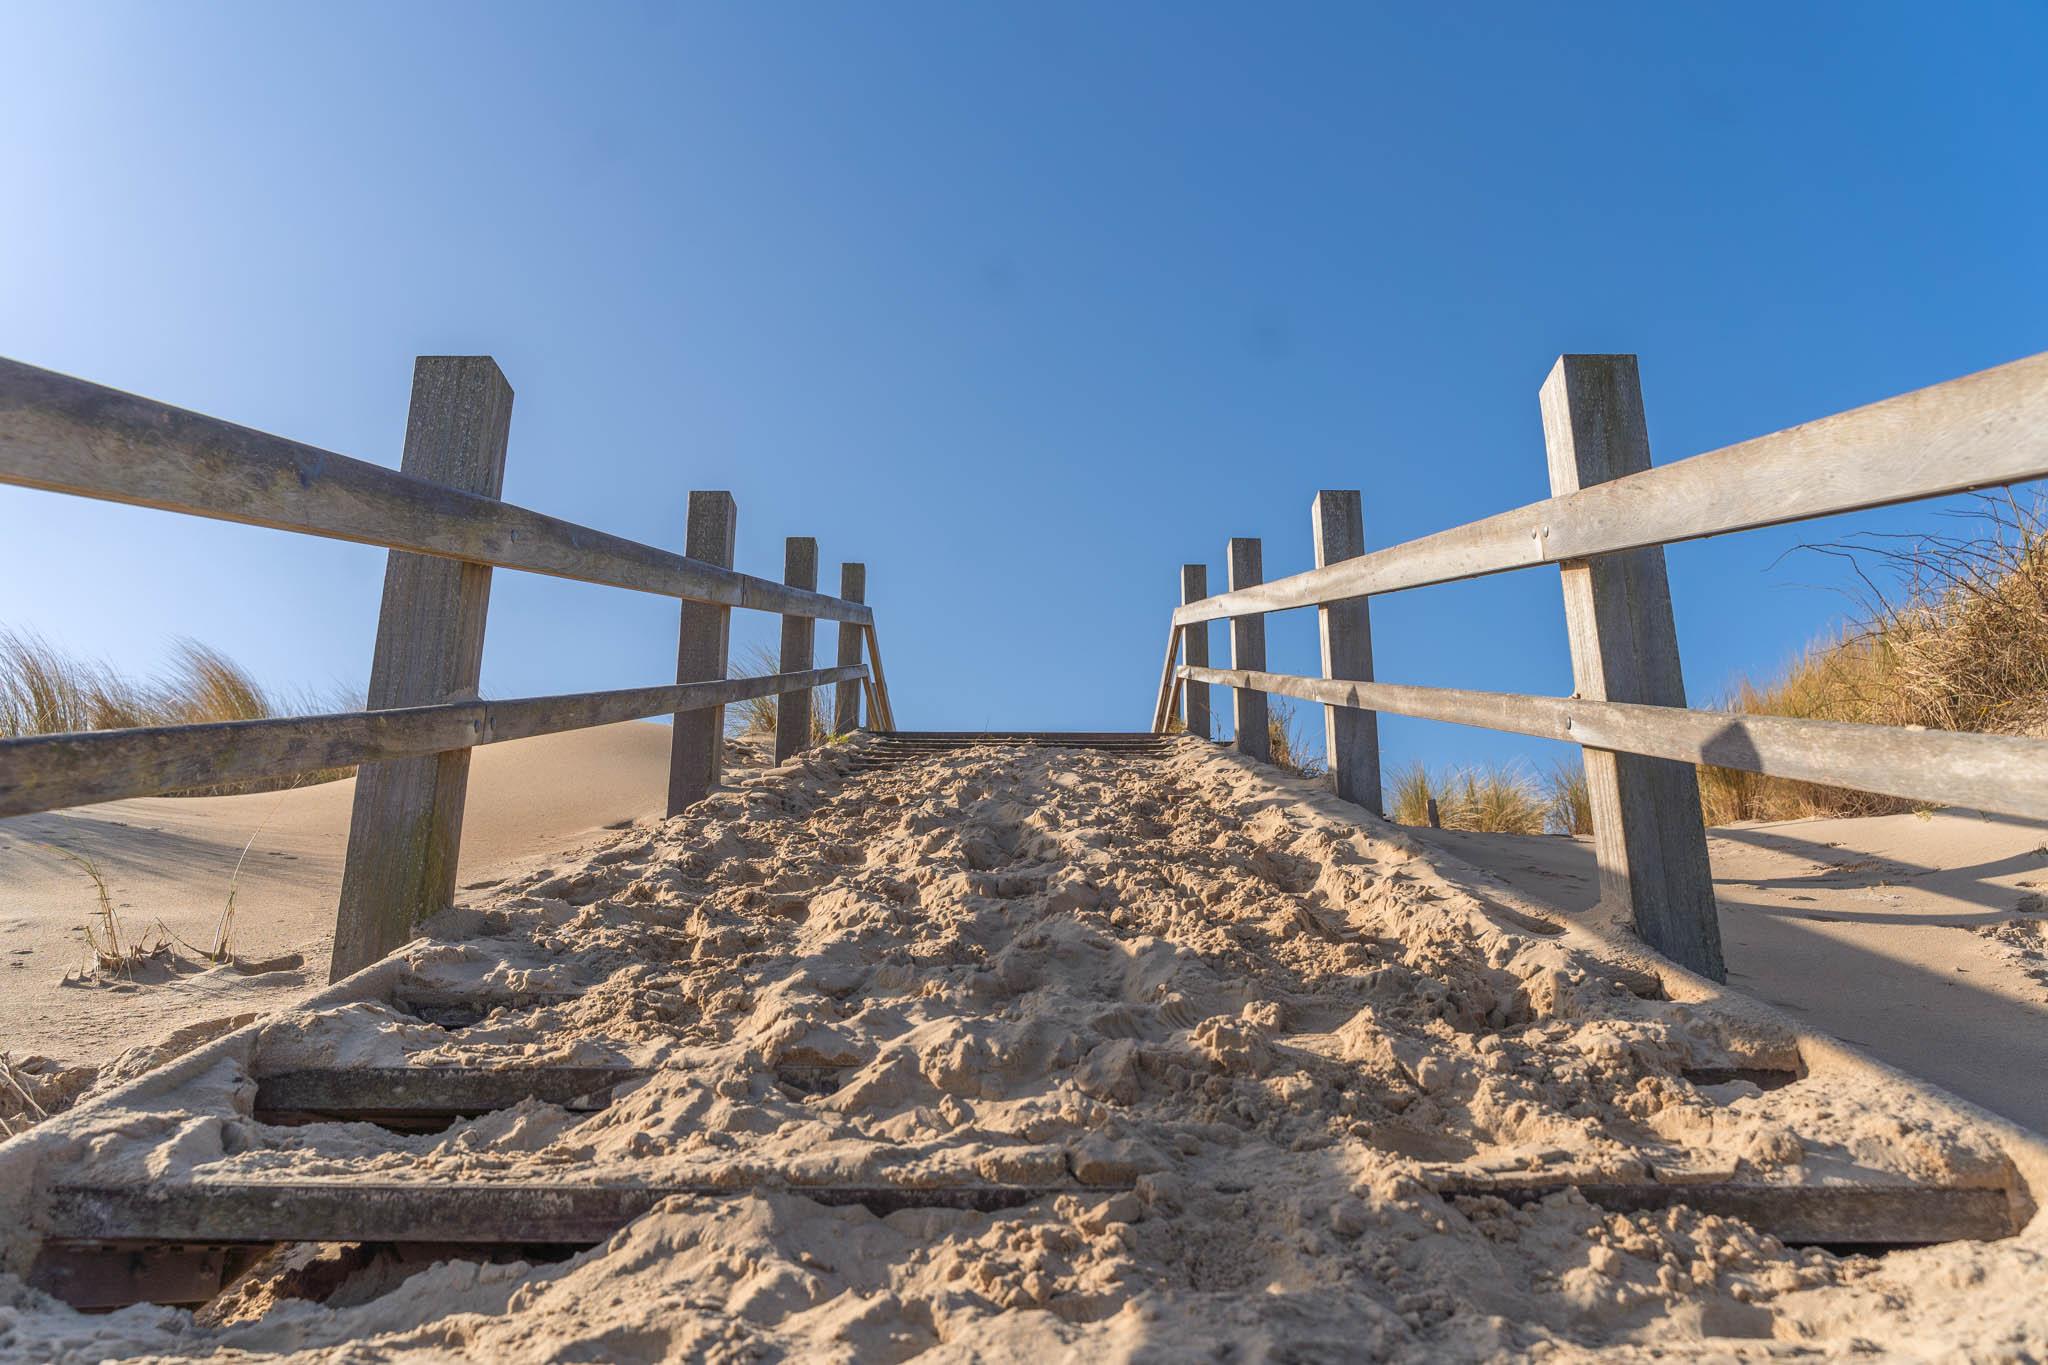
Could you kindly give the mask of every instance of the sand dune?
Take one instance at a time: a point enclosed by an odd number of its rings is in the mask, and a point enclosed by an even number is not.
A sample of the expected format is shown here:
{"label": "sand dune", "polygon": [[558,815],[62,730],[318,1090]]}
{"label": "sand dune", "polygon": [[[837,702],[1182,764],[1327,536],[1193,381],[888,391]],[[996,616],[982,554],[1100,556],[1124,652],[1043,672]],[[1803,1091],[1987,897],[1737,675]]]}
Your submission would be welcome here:
{"label": "sand dune", "polygon": [[[0,997],[0,1048],[18,1059],[39,1054],[68,1064],[99,1063],[171,1029],[282,1005],[325,982],[354,785],[350,779],[287,792],[226,797],[144,799],[0,820]],[[517,874],[537,861],[561,856],[611,826],[663,814],[671,730],[638,722],[482,747],[474,754],[458,880],[469,883]],[[251,976],[227,967],[204,970],[189,953],[175,971],[144,973],[140,985],[63,986],[89,960],[82,930],[98,901],[89,879],[51,846],[87,855],[100,866],[129,935],[148,935],[155,924],[202,949],[210,947],[239,859],[255,835],[236,890],[233,946],[252,962],[301,953],[304,966]]]}
{"label": "sand dune", "polygon": [[[1439,1188],[1501,1188],[1537,1175],[1583,1181],[1925,1182],[2003,1190],[2048,1171],[2043,1151],[2013,1130],[1804,1037],[1777,1017],[1568,923],[1533,916],[1476,872],[1386,825],[1359,823],[1323,793],[1190,740],[1159,761],[985,747],[865,770],[856,744],[749,781],[676,819],[598,837],[440,916],[401,959],[416,990],[512,992],[525,1000],[454,1031],[381,999],[285,1014],[89,1110],[58,1116],[0,1151],[0,1253],[15,1267],[33,1250],[27,1192],[60,1181],[658,1183],[727,1192],[673,1196],[601,1245],[565,1262],[391,1262],[345,1248],[281,1253],[200,1316],[161,1308],[88,1318],[19,1293],[0,1303],[0,1344],[45,1359],[232,1351],[254,1359],[1246,1359],[1762,1358],[1775,1355],[2029,1358],[2048,1352],[2040,1217],[2021,1236],[1867,1258],[1789,1249],[1741,1222],[1688,1209],[1606,1214],[1568,1193],[1526,1203]],[[495,1065],[507,1062],[648,1067],[589,1116],[533,1101],[414,1137],[351,1122],[280,1128],[250,1120],[247,1075],[304,1065]],[[1069,1190],[1001,1213],[825,1207],[805,1186],[923,1187],[980,1181]],[[1777,1088],[1700,1077],[1797,1065],[1807,1074]],[[790,1066],[835,1073],[822,1088],[783,1081]]]}
{"label": "sand dune", "polygon": [[[1709,843],[1731,984],[1844,1041],[2039,1131],[2048,1132],[2048,945],[2048,825],[1958,810],[1932,814],[1754,824],[1711,831]],[[1576,913],[1590,908],[1597,894],[1590,840],[1414,830],[1416,838],[1485,869],[1532,899]]]}

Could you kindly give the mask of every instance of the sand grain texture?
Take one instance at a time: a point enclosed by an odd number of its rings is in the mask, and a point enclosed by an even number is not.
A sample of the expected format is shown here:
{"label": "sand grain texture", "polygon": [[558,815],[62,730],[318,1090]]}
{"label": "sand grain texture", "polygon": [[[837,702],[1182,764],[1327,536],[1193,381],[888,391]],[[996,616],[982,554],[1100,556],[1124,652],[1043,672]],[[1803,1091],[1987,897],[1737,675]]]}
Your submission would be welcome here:
{"label": "sand grain texture", "polygon": [[[14,1147],[10,1256],[21,1260],[21,1191],[48,1178],[704,1182],[733,1197],[677,1197],[601,1246],[562,1264],[341,1265],[324,1303],[292,1296],[298,1270],[282,1261],[200,1316],[154,1307],[83,1318],[14,1286],[0,1311],[0,1350],[55,1360],[238,1351],[237,1359],[1368,1359],[1916,1357],[2048,1356],[2043,1233],[1859,1259],[1786,1249],[1738,1222],[1690,1211],[1607,1215],[1566,1194],[1526,1207],[1430,1192],[1447,1175],[1632,1179],[1717,1172],[1763,1181],[1920,1181],[2004,1187],[2016,1178],[2000,1129],[1873,1072],[1827,1066],[1783,1089],[1689,1083],[1685,1070],[1798,1064],[1792,1030],[1659,983],[1641,961],[1504,902],[1391,826],[1360,827],[1324,795],[1191,740],[1163,761],[985,747],[864,774],[849,771],[857,746],[803,760],[475,897],[406,952],[414,981],[444,989],[580,990],[578,997],[449,1032],[382,1003],[279,1016],[248,1051],[187,1086],[183,1110],[60,1116]],[[507,1060],[637,1064],[657,1071],[590,1117],[531,1102],[425,1137],[345,1123],[274,1129],[250,1120],[248,1072],[309,1064],[476,1064]],[[828,1209],[800,1196],[807,1183],[1074,1182],[1100,1186],[997,1215]],[[777,1066],[842,1066],[839,1085],[811,1095],[777,1084]]]}

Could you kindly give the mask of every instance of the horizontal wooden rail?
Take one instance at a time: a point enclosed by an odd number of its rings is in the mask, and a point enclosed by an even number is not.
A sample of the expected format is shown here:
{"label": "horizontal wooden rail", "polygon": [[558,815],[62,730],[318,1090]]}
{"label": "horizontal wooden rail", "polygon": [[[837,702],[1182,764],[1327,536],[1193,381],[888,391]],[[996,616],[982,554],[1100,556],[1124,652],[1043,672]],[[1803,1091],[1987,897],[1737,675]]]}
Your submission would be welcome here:
{"label": "horizontal wooden rail", "polygon": [[1176,626],[1334,602],[1507,571],[2048,477],[2048,354],[2041,354],[1693,457],[1655,467],[1342,562],[1186,604],[1172,614]]}
{"label": "horizontal wooden rail", "polygon": [[869,607],[709,564],[480,495],[457,491],[394,470],[14,361],[0,359],[0,482],[613,586],[685,600],[868,626],[874,621]]}
{"label": "horizontal wooden rail", "polygon": [[498,701],[485,700],[343,714],[51,735],[0,741],[0,817],[443,752],[651,716],[684,712],[868,677],[866,664],[758,677]]}
{"label": "horizontal wooden rail", "polygon": [[2030,818],[2048,818],[2048,741],[2018,737],[1710,712],[1670,707],[1555,698],[1181,666],[1179,679],[1254,690],[1312,702],[1386,712],[1571,742],[1591,748],[1698,763]]}

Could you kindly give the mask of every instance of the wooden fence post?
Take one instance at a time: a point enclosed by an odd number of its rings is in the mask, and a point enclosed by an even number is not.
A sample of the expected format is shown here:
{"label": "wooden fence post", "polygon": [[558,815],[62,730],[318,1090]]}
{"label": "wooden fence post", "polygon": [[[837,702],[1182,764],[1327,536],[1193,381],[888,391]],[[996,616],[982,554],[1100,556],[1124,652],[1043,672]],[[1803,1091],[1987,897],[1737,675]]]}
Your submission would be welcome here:
{"label": "wooden fence post", "polygon": [[[1590,793],[1602,900],[1629,912],[1638,933],[1648,944],[1680,964],[1715,980],[1726,980],[1695,770],[1691,764],[1586,747],[1582,749]],[[1560,565],[1577,694],[1588,699],[1678,707],[1686,704],[1663,549],[1651,546]],[[1651,463],[1636,358],[1630,355],[1561,356],[1540,391],[1552,492],[1561,495],[1650,468]]]}
{"label": "wooden fence post", "polygon": [[[1241,753],[1270,763],[1271,759],[1268,700],[1265,694],[1244,687],[1233,689],[1236,750]],[[1232,669],[1264,672],[1266,668],[1266,646],[1263,613],[1230,617]],[[1262,582],[1262,546],[1259,538],[1231,538],[1228,543],[1228,589],[1233,592]]]}
{"label": "wooden fence post", "polygon": [[[846,735],[860,727],[861,684],[856,681],[842,681],[835,686],[834,735]],[[837,627],[837,665],[853,666],[861,663],[863,630],[859,625],[840,621]],[[865,566],[861,563],[841,563],[839,597],[849,601],[864,602],[865,582]]]}
{"label": "wooden fence post", "polygon": [[[428,756],[365,764],[358,769],[329,979],[348,976],[410,940],[416,921],[449,905],[453,900],[470,750],[461,749]],[[390,709],[477,697],[492,569],[486,565],[392,550],[388,559],[367,700],[370,709]],[[401,468],[404,473],[458,490],[497,498],[502,490],[513,391],[494,360],[487,356],[429,356],[416,360]]]}
{"label": "wooden fence post", "polygon": [[[1207,740],[1212,736],[1210,684],[1188,681],[1183,686],[1186,733]],[[1206,621],[1184,627],[1182,633],[1183,662],[1190,667],[1209,667],[1210,624]],[[1202,600],[1208,596],[1206,564],[1185,564],[1181,569],[1182,605]]]}
{"label": "wooden fence post", "polygon": [[[1376,712],[1328,705],[1324,708],[1326,752],[1332,788],[1338,797],[1378,814],[1382,812],[1381,774]],[[1373,680],[1369,599],[1358,598],[1319,607],[1322,668],[1324,678],[1363,681]],[[1312,516],[1317,568],[1364,555],[1361,492],[1354,490],[1323,490],[1314,498]]]}
{"label": "wooden fence post", "polygon": [[[724,732],[724,707],[678,713],[674,718],[667,814],[673,817],[708,794],[721,781]],[[686,601],[681,603],[677,674],[678,683],[724,680],[729,668],[730,607]],[[729,491],[694,491],[689,495],[685,553],[687,557],[729,569],[733,567],[736,547],[736,502]]]}
{"label": "wooden fence post", "polygon": [[[780,765],[810,747],[812,691],[808,688],[782,694],[778,699],[775,760]],[[785,614],[782,618],[779,669],[783,673],[810,670],[814,665],[815,619]],[[789,537],[786,542],[784,583],[813,591],[817,585],[818,557],[817,540],[809,537]]]}

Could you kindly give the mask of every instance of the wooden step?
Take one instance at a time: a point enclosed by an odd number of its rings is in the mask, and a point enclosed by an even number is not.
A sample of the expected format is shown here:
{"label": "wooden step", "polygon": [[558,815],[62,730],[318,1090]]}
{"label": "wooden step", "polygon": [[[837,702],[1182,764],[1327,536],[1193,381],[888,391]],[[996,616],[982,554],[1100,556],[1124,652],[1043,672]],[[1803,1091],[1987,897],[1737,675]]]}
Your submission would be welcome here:
{"label": "wooden step", "polygon": [[221,1245],[301,1241],[343,1242],[590,1245],[601,1241],[674,1195],[727,1198],[780,1191],[830,1206],[861,1205],[879,1216],[906,1209],[939,1208],[989,1213],[1018,1207],[1061,1193],[1114,1193],[1120,1190],[1070,1184],[1034,1186],[995,1183],[730,1186],[683,1182],[648,1184],[529,1184],[487,1181],[378,1182],[237,1179],[112,1185],[60,1184],[50,1190],[37,1222],[50,1243]]}
{"label": "wooden step", "polygon": [[[613,1087],[651,1075],[649,1069],[624,1066],[494,1066],[419,1066],[298,1069],[259,1077],[253,1111],[258,1122],[283,1125],[330,1121],[368,1122],[403,1131],[436,1131],[459,1119],[472,1118],[530,1100],[555,1104],[575,1112],[594,1112],[608,1106]],[[855,1066],[783,1065],[774,1069],[778,1082],[804,1094],[827,1093],[838,1088]]]}
{"label": "wooden step", "polygon": [[1683,1205],[1702,1212],[1741,1220],[1788,1245],[1851,1249],[1914,1246],[1961,1240],[1998,1240],[2018,1231],[2010,1194],[1998,1188],[1961,1188],[1897,1184],[1835,1184],[1796,1186],[1751,1182],[1669,1183],[1647,1182],[1577,1182],[1562,1178],[1480,1179],[1457,1178],[1435,1185],[1442,1197],[1491,1196],[1519,1206],[1573,1188],[1593,1205],[1615,1212],[1643,1212]]}

